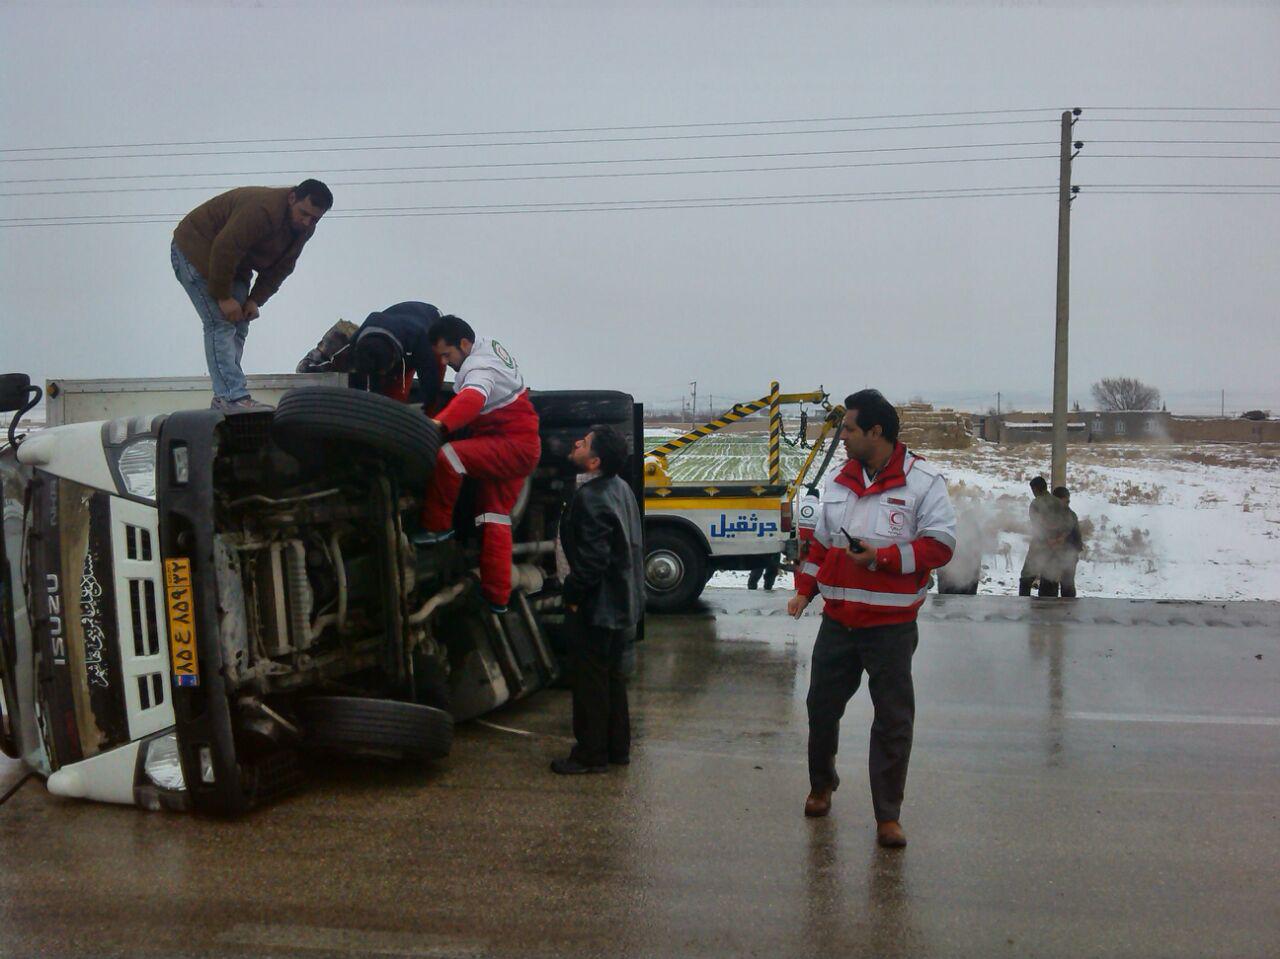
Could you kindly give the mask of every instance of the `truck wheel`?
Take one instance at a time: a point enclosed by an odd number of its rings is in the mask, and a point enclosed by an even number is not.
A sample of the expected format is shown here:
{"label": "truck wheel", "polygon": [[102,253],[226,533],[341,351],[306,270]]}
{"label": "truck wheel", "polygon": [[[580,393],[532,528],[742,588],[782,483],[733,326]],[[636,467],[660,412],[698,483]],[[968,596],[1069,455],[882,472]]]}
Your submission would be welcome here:
{"label": "truck wheel", "polygon": [[443,709],[391,700],[354,697],[317,696],[301,700],[298,705],[299,716],[304,725],[306,744],[312,748],[350,755],[430,760],[446,757],[451,749],[453,734],[453,718]]}
{"label": "truck wheel", "polygon": [[288,391],[279,402],[272,423],[272,434],[278,445],[305,461],[310,461],[318,451],[343,459],[350,459],[352,446],[368,449],[389,460],[404,481],[415,486],[423,485],[432,473],[441,443],[440,431],[419,409],[376,394],[336,387],[303,387]]}
{"label": "truck wheel", "polygon": [[668,528],[659,528],[645,533],[645,579],[648,610],[661,613],[676,611],[688,606],[701,594],[707,579],[707,562],[703,551],[690,535],[680,530]]}
{"label": "truck wheel", "polygon": [[589,427],[596,424],[625,425],[624,433],[629,431],[633,410],[633,398],[629,394],[613,391],[547,391],[531,393],[530,398],[543,427],[582,427],[578,437],[584,434]]}

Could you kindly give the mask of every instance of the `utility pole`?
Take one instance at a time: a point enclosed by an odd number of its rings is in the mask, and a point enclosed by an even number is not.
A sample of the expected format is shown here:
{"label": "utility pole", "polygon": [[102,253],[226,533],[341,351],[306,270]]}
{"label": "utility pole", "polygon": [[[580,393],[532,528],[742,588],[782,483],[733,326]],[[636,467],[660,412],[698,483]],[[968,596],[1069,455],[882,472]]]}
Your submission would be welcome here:
{"label": "utility pole", "polygon": [[1001,392],[997,391],[997,415],[1001,415]]}
{"label": "utility pole", "polygon": [[[1056,316],[1053,391],[1053,436],[1052,443],[1051,486],[1066,485],[1067,395],[1068,367],[1069,271],[1070,231],[1070,206],[1075,189],[1071,184],[1071,170],[1073,141],[1071,135],[1075,117],[1081,115],[1080,107],[1062,113],[1061,128]],[[1076,150],[1082,149],[1083,143],[1074,143]]]}
{"label": "utility pole", "polygon": [[1225,388],[1221,392],[1221,414],[1222,418],[1225,418]]}
{"label": "utility pole", "polygon": [[696,407],[697,391],[697,381],[695,380],[690,383],[692,391],[691,429],[696,423],[697,411]]}

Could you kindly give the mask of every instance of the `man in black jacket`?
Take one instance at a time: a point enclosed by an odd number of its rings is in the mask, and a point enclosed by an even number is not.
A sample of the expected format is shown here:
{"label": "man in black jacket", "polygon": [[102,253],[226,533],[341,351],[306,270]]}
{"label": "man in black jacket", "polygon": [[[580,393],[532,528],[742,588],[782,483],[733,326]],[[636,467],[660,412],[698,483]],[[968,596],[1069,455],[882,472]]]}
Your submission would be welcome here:
{"label": "man in black jacket", "polygon": [[426,303],[408,300],[369,315],[354,337],[352,368],[349,383],[352,387],[380,393],[406,403],[415,373],[421,386],[423,410],[433,414],[443,377],[443,368],[431,345],[431,328],[441,318],[438,308]]}
{"label": "man in black jacket", "polygon": [[573,730],[577,742],[567,757],[551,762],[552,771],[563,775],[606,772],[609,763],[624,765],[629,762],[630,730],[624,659],[645,605],[641,516],[633,490],[619,475],[627,461],[626,439],[612,427],[595,426],[574,448],[569,458],[579,471],[578,487],[560,523],[560,539],[568,569],[563,589],[570,654],[570,667],[573,697]]}

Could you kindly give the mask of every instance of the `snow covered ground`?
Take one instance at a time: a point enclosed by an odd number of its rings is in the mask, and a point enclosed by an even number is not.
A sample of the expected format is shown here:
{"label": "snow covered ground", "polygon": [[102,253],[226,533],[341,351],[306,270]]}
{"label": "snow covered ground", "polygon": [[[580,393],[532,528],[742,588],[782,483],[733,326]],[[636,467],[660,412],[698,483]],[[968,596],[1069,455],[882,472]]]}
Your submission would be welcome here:
{"label": "snow covered ground", "polygon": [[[1254,599],[1280,601],[1280,445],[1211,444],[1152,446],[1097,445],[1071,447],[1068,456],[1068,482],[1087,548],[1076,573],[1079,595],[1155,599],[1239,600]],[[980,442],[967,451],[918,451],[944,469],[957,510],[967,512],[988,534],[983,551],[981,593],[1014,594],[1027,546],[1028,479],[1038,474],[1049,475],[1050,451],[1044,443],[1008,448]],[[670,461],[677,482],[760,478],[764,474],[765,436],[737,434],[704,439]],[[711,585],[745,585],[747,573],[716,573]],[[794,473],[805,451],[786,450],[784,468]],[[781,575],[776,588],[790,590],[790,576]]]}

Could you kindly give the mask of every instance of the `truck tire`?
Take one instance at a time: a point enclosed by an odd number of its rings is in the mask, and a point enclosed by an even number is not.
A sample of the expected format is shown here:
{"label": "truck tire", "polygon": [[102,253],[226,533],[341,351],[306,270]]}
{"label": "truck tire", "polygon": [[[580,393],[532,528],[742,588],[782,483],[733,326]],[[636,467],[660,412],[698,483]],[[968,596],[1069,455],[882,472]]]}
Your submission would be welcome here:
{"label": "truck tire", "polygon": [[313,749],[350,755],[408,759],[423,761],[444,758],[450,751],[453,738],[453,720],[449,713],[437,708],[392,700],[354,697],[318,696],[300,700],[298,712],[304,726],[306,744]]}
{"label": "truck tire", "polygon": [[591,425],[598,424],[627,426],[623,433],[628,433],[632,419],[633,399],[630,394],[614,391],[546,391],[542,392],[532,392],[530,398],[543,427],[582,427],[579,439]]}
{"label": "truck tire", "polygon": [[705,552],[690,533],[670,527],[658,527],[645,532],[645,561],[646,607],[650,612],[664,613],[677,611],[690,605],[701,594],[708,577]]}
{"label": "truck tire", "polygon": [[369,450],[387,460],[406,483],[423,485],[433,472],[441,441],[439,429],[419,409],[376,394],[337,387],[303,387],[288,391],[278,403],[272,423],[273,437],[279,446],[302,459],[311,460],[317,451],[349,459],[353,445]]}

